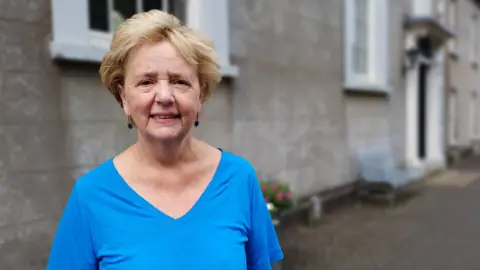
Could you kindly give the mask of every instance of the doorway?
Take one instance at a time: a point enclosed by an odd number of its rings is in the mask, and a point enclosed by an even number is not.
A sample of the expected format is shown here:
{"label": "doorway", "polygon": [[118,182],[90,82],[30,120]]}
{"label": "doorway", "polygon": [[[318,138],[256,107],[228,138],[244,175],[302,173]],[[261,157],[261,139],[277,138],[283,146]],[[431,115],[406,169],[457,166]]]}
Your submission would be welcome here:
{"label": "doorway", "polygon": [[427,155],[427,143],[428,145],[427,136],[427,132],[428,120],[427,116],[428,86],[429,65],[423,63],[419,65],[418,84],[418,144],[418,148],[417,152],[419,160],[424,160]]}

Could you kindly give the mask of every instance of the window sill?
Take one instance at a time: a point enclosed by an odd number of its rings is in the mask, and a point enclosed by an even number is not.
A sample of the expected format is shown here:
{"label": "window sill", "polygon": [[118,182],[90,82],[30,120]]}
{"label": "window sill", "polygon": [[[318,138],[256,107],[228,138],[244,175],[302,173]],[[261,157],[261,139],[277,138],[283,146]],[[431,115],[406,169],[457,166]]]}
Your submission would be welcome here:
{"label": "window sill", "polygon": [[387,95],[391,92],[391,87],[387,85],[373,84],[357,84],[347,83],[344,87],[345,91],[351,93],[356,93],[360,94],[362,93],[366,94]]}
{"label": "window sill", "polygon": [[[80,62],[100,63],[108,50],[106,47],[90,45],[88,44],[78,44],[55,42],[54,40],[50,45],[50,51],[52,59],[58,60]],[[222,67],[221,71],[223,77],[229,77],[233,78],[239,76],[239,68],[235,66],[229,64]]]}

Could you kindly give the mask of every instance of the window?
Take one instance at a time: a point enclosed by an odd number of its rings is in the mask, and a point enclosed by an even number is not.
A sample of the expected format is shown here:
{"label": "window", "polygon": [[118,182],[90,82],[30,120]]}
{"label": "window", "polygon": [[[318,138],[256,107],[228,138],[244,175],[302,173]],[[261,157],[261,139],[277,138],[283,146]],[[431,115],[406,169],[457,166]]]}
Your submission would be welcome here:
{"label": "window", "polygon": [[437,0],[436,3],[436,15],[438,19],[438,20],[442,25],[446,25],[447,23],[447,18],[445,10],[446,0]]}
{"label": "window", "polygon": [[472,139],[476,138],[478,134],[478,105],[477,96],[475,92],[473,92],[472,95],[470,102],[471,102],[470,107],[470,134]]}
{"label": "window", "polygon": [[456,91],[451,91],[449,95],[449,140],[450,144],[454,144],[457,142],[458,138],[458,131],[459,133],[458,125],[457,112],[458,108],[457,93]]}
{"label": "window", "polygon": [[345,0],[345,84],[346,88],[352,90],[383,91],[388,91],[388,31],[387,6],[388,0],[384,1],[368,0]]}
{"label": "window", "polygon": [[119,24],[136,13],[153,9],[160,9],[176,15],[182,22],[193,28],[198,29],[209,36],[214,40],[217,53],[221,61],[223,76],[237,76],[238,68],[230,64],[228,0],[204,1],[180,0],[78,0],[74,1],[52,0],[52,39],[50,47],[52,58],[57,59],[76,61],[100,62],[109,47],[113,32]]}
{"label": "window", "polygon": [[90,36],[90,43],[96,46],[108,48],[108,47],[114,31],[122,22],[139,12],[155,9],[163,10],[173,14],[178,17],[184,24],[186,20],[186,9],[185,0],[88,0],[88,21]]}
{"label": "window", "polygon": [[355,30],[353,34],[354,40],[351,48],[353,56],[353,68],[355,73],[360,74],[368,74],[368,66],[369,44],[368,40],[369,34],[369,23],[368,19],[370,15],[369,12],[369,0],[356,0],[355,3],[354,15],[355,21]]}
{"label": "window", "polygon": [[146,11],[153,9],[157,9],[166,11],[175,15],[185,23],[186,11],[185,0],[88,0],[89,8],[89,24],[90,30],[109,33],[113,32],[120,23],[139,12]]}
{"label": "window", "polygon": [[474,120],[474,138],[480,138],[480,108],[479,99],[477,98],[475,98],[475,103]]}
{"label": "window", "polygon": [[[455,0],[449,0],[448,9],[448,25],[451,30],[458,34],[457,29],[457,1]],[[453,39],[450,39],[448,47],[449,47],[449,51],[453,53],[456,53],[457,49],[457,43],[456,38],[451,38]]]}
{"label": "window", "polygon": [[474,16],[472,16],[471,22],[469,26],[470,33],[469,38],[470,36],[469,43],[469,47],[470,53],[469,58],[473,63],[477,63],[477,38],[477,18],[474,14]]}

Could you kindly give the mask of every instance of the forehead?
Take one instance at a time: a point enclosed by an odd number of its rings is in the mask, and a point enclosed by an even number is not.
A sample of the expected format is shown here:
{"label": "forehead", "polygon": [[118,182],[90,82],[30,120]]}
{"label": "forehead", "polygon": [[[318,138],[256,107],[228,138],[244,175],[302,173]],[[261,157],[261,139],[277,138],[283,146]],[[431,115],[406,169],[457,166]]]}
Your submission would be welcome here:
{"label": "forehead", "polygon": [[146,73],[156,73],[159,75],[165,75],[172,73],[189,77],[196,75],[196,69],[185,61],[177,51],[168,41],[161,41],[163,42],[147,43],[142,45],[131,52],[126,65],[126,75],[140,76]]}

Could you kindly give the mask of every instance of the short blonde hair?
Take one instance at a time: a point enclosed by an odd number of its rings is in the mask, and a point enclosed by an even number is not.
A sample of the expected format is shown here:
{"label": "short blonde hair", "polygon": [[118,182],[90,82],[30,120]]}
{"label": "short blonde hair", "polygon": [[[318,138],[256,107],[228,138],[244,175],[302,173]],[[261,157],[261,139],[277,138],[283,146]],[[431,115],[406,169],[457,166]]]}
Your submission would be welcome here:
{"label": "short blonde hair", "polygon": [[136,14],[127,20],[118,27],[113,36],[109,51],[103,58],[99,71],[103,85],[112,93],[118,102],[122,105],[120,86],[124,83],[125,71],[125,65],[132,50],[148,42],[158,42],[166,40],[175,47],[186,62],[196,67],[203,98],[204,101],[210,96],[213,89],[217,86],[221,79],[220,65],[214,51],[213,41],[209,38],[194,30],[182,25],[178,18],[165,12],[158,10],[153,10]]}

